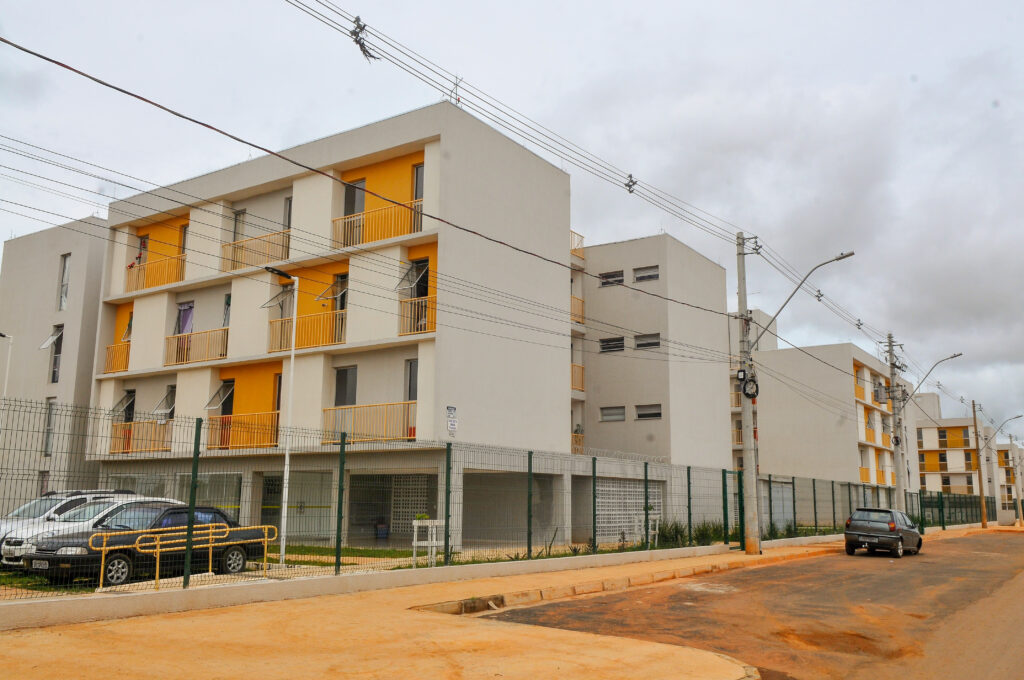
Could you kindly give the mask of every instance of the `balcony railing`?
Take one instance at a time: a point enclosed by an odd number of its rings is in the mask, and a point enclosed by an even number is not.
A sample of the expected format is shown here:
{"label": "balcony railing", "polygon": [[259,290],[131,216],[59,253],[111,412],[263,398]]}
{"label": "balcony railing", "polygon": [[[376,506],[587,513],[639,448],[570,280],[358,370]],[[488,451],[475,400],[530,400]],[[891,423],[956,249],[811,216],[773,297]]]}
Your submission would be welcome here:
{"label": "balcony railing", "polygon": [[891,435],[888,433],[883,432],[881,435],[881,441],[883,446],[888,448],[892,448]]}
{"label": "balcony railing", "polygon": [[277,446],[279,430],[279,411],[259,413],[215,416],[209,417],[207,448],[211,450],[266,448]]}
{"label": "balcony railing", "polygon": [[406,335],[436,331],[436,296],[427,296],[425,297],[413,298],[400,300],[400,318],[399,335]]}
{"label": "balcony railing", "polygon": [[570,251],[571,255],[581,258],[584,258],[584,239],[582,235],[574,231],[570,230]]}
{"label": "balcony railing", "polygon": [[876,441],[875,430],[869,427],[865,427],[865,441],[874,443]]}
{"label": "balcony railing", "polygon": [[865,390],[863,386],[859,384],[855,384],[855,394],[856,398],[862,401],[865,401]]}
{"label": "balcony railing", "polygon": [[584,372],[584,366],[577,364],[571,364],[571,389],[579,391],[584,391],[585,387]]}
{"label": "balcony railing", "polygon": [[[733,428],[733,446],[739,446],[743,445],[743,439],[742,430]],[[758,428],[754,426],[753,431],[753,436],[755,443],[758,439]]]}
{"label": "balcony railing", "polygon": [[127,267],[125,283],[125,292],[134,292],[140,290],[182,281],[184,277],[185,259],[185,254],[162,258],[139,264],[132,264]]}
{"label": "balcony railing", "polygon": [[584,434],[580,433],[571,433],[571,454],[582,455],[585,453],[584,440]]}
{"label": "balcony railing", "polygon": [[394,205],[332,219],[333,247],[340,248],[392,238],[422,231],[422,198],[405,203]]}
{"label": "balcony railing", "polygon": [[969,448],[971,445],[969,437],[965,439],[961,436],[951,436],[946,439],[939,439],[939,448],[947,448],[960,449]]}
{"label": "balcony railing", "polygon": [[218,329],[170,336],[166,337],[165,365],[169,366],[223,358],[227,356],[228,332],[228,327]]}
{"label": "balcony railing", "polygon": [[[346,331],[346,310],[333,311],[299,316],[296,331],[296,349],[345,343]],[[288,350],[291,346],[292,318],[270,320],[269,339],[269,352]]]}
{"label": "balcony railing", "polygon": [[876,483],[880,485],[886,485],[886,476],[884,470],[876,470]]}
{"label": "balcony railing", "polygon": [[332,407],[323,409],[323,444],[339,443],[341,432],[346,433],[346,442],[396,441],[401,440],[411,441],[416,439],[416,401]]}
{"label": "balcony railing", "polygon": [[865,467],[859,467],[860,475],[860,481],[864,483],[870,483],[871,479],[871,472],[869,468]]}
{"label": "balcony railing", "polygon": [[284,230],[264,235],[243,239],[222,245],[221,260],[221,271],[232,271],[245,267],[260,266],[273,262],[288,259],[290,230]]}
{"label": "balcony railing", "polygon": [[730,408],[741,408],[741,403],[742,395],[738,392],[730,392]]}
{"label": "balcony railing", "polygon": [[584,309],[584,299],[575,296],[571,296],[571,322],[582,324],[585,322]]}
{"label": "balcony railing", "polygon": [[144,452],[170,452],[172,421],[147,420],[132,422],[114,422],[111,426],[110,454],[122,454]]}
{"label": "balcony railing", "polygon": [[107,346],[104,369],[104,373],[110,373],[124,371],[128,369],[128,365],[130,352],[130,342],[121,342]]}

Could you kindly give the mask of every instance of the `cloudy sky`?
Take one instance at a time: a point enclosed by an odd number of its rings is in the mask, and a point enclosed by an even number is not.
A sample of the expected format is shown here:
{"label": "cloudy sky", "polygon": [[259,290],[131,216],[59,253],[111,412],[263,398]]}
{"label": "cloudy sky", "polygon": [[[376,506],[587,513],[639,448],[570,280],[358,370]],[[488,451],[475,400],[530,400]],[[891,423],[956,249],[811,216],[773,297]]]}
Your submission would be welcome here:
{"label": "cloudy sky", "polygon": [[[1024,337],[1024,279],[1017,265],[1024,202],[1023,11],[1015,2],[670,2],[530,2],[383,2],[337,0],[340,7],[621,169],[760,238],[801,272],[843,250],[856,250],[856,256],[818,271],[811,283],[871,328],[893,332],[909,354],[911,381],[943,355],[965,353],[932,374],[945,386],[944,416],[967,413],[955,398],[977,399],[997,422],[1024,409],[1024,369],[1019,338]],[[146,2],[0,2],[0,35],[273,148],[283,148],[435,102],[439,94],[389,63],[364,60],[351,42],[281,0]],[[175,181],[252,157],[250,150],[4,46],[0,48],[0,133],[160,183]],[[734,292],[734,245],[717,239],[567,164],[572,175],[573,225],[591,244],[667,231],[727,267]],[[802,294],[786,310],[780,320],[781,335],[799,344],[852,341],[874,353],[872,338]],[[760,258],[748,258],[750,304],[774,312],[792,285]],[[0,196],[77,218],[95,213],[98,208],[0,178]],[[0,151],[0,163],[81,184],[84,180]],[[0,212],[0,235],[7,239],[46,225]],[[122,197],[130,192],[92,179],[87,188]]]}

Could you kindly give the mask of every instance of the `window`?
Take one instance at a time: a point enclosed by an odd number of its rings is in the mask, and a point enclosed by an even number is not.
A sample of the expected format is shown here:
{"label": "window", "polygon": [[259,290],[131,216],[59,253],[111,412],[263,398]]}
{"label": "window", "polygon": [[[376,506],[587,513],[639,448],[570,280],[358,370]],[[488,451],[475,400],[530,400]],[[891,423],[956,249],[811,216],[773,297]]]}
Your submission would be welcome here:
{"label": "window", "polygon": [[662,411],[661,404],[650,404],[646,405],[636,405],[636,416],[637,420],[646,419],[660,419],[662,415]]}
{"label": "window", "polygon": [[186,334],[191,333],[193,329],[194,309],[194,301],[187,301],[189,302],[179,303],[175,326],[174,335]]}
{"label": "window", "polygon": [[920,486],[921,490],[926,488],[926,477],[923,473],[919,476]]}
{"label": "window", "polygon": [[357,372],[357,367],[350,366],[336,369],[335,378],[335,406],[351,406],[356,404]]}
{"label": "window", "polygon": [[230,326],[231,304],[231,294],[229,293],[224,295],[224,301],[223,318],[222,327],[226,328]]}
{"label": "window", "polygon": [[917,428],[916,432],[917,434],[917,440],[918,448],[923,448],[923,432],[922,428]]}
{"label": "window", "polygon": [[60,260],[59,290],[58,297],[58,311],[67,309],[69,282],[69,269],[71,253],[61,255]]}
{"label": "window", "polygon": [[923,465],[925,462],[925,454],[923,453],[919,453],[919,463]]}
{"label": "window", "polygon": [[650,334],[635,335],[635,349],[641,349],[656,348],[660,347],[660,333],[654,333]]}
{"label": "window", "polygon": [[164,396],[154,409],[153,414],[158,420],[173,419],[176,399],[176,385],[168,385]]}
{"label": "window", "polygon": [[966,445],[969,441],[970,437],[969,436],[969,429],[967,428],[963,428],[962,431],[962,439],[964,440],[965,444]]}
{"label": "window", "polygon": [[652,266],[646,266],[633,269],[634,281],[638,282],[656,280],[659,278],[659,268],[656,264]]}
{"label": "window", "polygon": [[402,299],[418,298],[427,297],[429,294],[429,282],[430,278],[429,269],[429,258],[411,261],[399,284],[396,288],[400,293]]}
{"label": "window", "polygon": [[613,338],[604,338],[599,340],[600,346],[600,352],[605,352],[620,351],[624,350],[624,337],[615,337]]}
{"label": "window", "polygon": [[938,429],[939,448],[947,448],[947,431],[944,429]]}
{"label": "window", "polygon": [[40,349],[50,349],[51,353],[50,368],[50,383],[57,383],[59,379],[60,360],[62,351],[62,340],[64,329],[64,325],[58,325],[53,327],[50,336],[41,344]]}
{"label": "window", "polygon": [[245,228],[246,210],[239,210],[233,212],[233,221],[232,240],[237,241],[242,240],[245,236]]}
{"label": "window", "polygon": [[600,286],[604,287],[605,286],[620,285],[624,283],[624,275],[622,270],[609,272],[599,274],[600,282]]}
{"label": "window", "polygon": [[941,482],[942,486],[946,487],[950,486],[950,477],[945,475],[941,477]]}
{"label": "window", "polygon": [[419,200],[423,198],[424,184],[424,164],[418,164],[413,166],[413,200]]}
{"label": "window", "polygon": [[337,311],[345,310],[347,305],[348,278],[348,274],[335,274],[332,286],[331,295],[333,302],[334,310]]}
{"label": "window", "polygon": [[47,457],[52,455],[54,429],[56,414],[56,398],[50,397],[46,399],[46,408],[44,430],[43,455]]}
{"label": "window", "polygon": [[[966,450],[964,453],[965,462],[965,466],[969,469],[972,465],[972,452]],[[945,453],[940,455],[945,456]]]}
{"label": "window", "polygon": [[188,513],[183,511],[174,511],[164,516],[159,523],[159,528],[183,527],[187,526]]}
{"label": "window", "polygon": [[416,401],[418,392],[418,359],[410,359],[405,362],[405,382],[406,386],[405,395],[407,401]]}
{"label": "window", "polygon": [[348,216],[360,213],[365,212],[365,192],[366,182],[365,179],[352,182],[348,182],[345,187],[344,204],[344,215]]}
{"label": "window", "polygon": [[187,223],[181,226],[180,232],[181,236],[180,242],[181,244],[180,253],[183,254],[186,252],[187,244],[188,230],[189,224]]}
{"label": "window", "polygon": [[230,415],[233,410],[233,400],[234,380],[224,380],[221,385],[214,393],[205,405],[204,410],[212,410],[221,409],[223,415]]}
{"label": "window", "polygon": [[284,205],[283,224],[286,230],[291,228],[292,210],[292,197],[290,196],[284,199]]}
{"label": "window", "polygon": [[946,463],[947,461],[947,456],[946,452],[940,452],[939,455],[939,462],[942,463]]}
{"label": "window", "polygon": [[625,421],[625,406],[616,406],[614,407],[600,407],[600,420],[603,422]]}
{"label": "window", "polygon": [[136,390],[132,389],[126,389],[124,395],[114,410],[121,412],[123,421],[127,423],[134,422],[136,394]]}
{"label": "window", "polygon": [[42,496],[49,491],[49,479],[50,475],[49,471],[40,471],[38,474],[38,495]]}
{"label": "window", "polygon": [[129,312],[128,323],[127,323],[125,331],[122,336],[121,341],[124,342],[128,342],[131,340],[133,319],[133,311]]}

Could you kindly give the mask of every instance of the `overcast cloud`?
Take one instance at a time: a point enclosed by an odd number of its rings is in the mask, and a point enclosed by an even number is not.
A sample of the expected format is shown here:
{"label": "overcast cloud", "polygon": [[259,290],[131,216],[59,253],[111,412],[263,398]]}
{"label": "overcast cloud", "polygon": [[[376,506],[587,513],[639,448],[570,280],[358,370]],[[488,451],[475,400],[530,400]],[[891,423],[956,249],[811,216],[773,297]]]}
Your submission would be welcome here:
{"label": "overcast cloud", "polygon": [[[1017,2],[826,3],[617,3],[341,2],[340,6],[633,175],[760,236],[800,271],[850,248],[857,256],[819,271],[812,283],[873,327],[893,331],[915,361],[925,365],[958,350],[966,355],[933,373],[953,394],[977,399],[997,421],[1024,410],[1024,363],[1020,357],[1022,278],[1017,264],[1024,200],[1020,186],[1024,146],[1021,10]],[[287,147],[434,102],[439,95],[390,64],[365,61],[350,42],[282,2],[0,2],[0,34],[274,148]],[[252,157],[249,150],[5,47],[0,48],[0,132],[165,184]],[[727,267],[734,291],[734,248],[576,169],[572,173],[573,225],[591,244],[667,231]],[[798,296],[780,319],[780,333],[799,344],[853,341],[874,352],[870,339],[807,296]],[[789,292],[788,281],[753,257],[748,268],[752,304],[773,312]],[[0,195],[78,218],[96,209],[0,179]],[[0,213],[0,233],[5,239],[45,225]],[[34,171],[39,168],[0,152],[0,163]],[[944,397],[944,415],[963,416],[965,407]]]}

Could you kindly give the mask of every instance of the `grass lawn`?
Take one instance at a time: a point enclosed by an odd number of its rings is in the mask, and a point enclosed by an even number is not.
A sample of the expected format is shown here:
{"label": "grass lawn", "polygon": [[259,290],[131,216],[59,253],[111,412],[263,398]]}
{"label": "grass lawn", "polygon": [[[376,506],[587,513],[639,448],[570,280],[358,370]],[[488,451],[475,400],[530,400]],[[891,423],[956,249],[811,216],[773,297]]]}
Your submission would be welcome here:
{"label": "grass lawn", "polygon": [[44,592],[55,592],[78,593],[91,592],[95,590],[95,585],[88,585],[88,581],[82,580],[71,584],[57,585],[51,585],[44,576],[18,571],[0,571],[0,587],[18,588],[28,590]]}
{"label": "grass lawn", "polygon": [[[389,558],[403,558],[412,556],[411,550],[379,548],[359,548],[358,547],[342,547],[342,557],[366,557]],[[334,556],[336,549],[332,546],[317,546],[288,544],[286,548],[286,555],[313,555]],[[279,554],[280,546],[272,544],[268,549],[269,554]]]}

